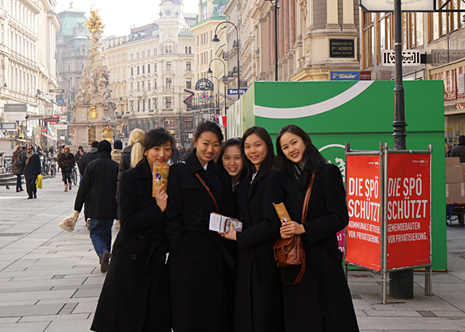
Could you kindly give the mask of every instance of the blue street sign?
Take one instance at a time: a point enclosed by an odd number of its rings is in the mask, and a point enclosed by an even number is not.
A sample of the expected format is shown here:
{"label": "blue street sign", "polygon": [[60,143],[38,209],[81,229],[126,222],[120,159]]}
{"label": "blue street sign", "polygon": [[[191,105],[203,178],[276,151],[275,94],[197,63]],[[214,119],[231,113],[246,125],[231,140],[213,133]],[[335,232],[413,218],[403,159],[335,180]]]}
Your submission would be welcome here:
{"label": "blue street sign", "polygon": [[64,104],[65,102],[65,100],[63,99],[56,99],[56,103],[59,104]]}
{"label": "blue street sign", "polygon": [[[238,89],[228,89],[228,95],[237,95],[238,93],[238,91],[237,93]],[[240,90],[240,94],[242,94],[246,93],[247,89],[245,88],[241,88]]]}
{"label": "blue street sign", "polygon": [[360,79],[360,71],[332,71],[330,76],[330,80],[333,81],[359,81]]}

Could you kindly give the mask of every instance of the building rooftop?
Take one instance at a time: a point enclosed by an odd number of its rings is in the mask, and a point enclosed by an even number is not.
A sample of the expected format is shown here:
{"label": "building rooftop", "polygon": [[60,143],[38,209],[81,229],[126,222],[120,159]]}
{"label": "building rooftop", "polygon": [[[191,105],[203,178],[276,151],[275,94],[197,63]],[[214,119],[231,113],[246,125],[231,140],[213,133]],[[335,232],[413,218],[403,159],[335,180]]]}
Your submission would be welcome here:
{"label": "building rooftop", "polygon": [[[76,9],[72,7],[73,3],[72,1],[69,8],[57,14],[59,20],[61,25],[57,33],[57,37],[70,38],[75,36],[75,27],[78,25],[82,25],[88,20],[85,15],[86,12]],[[86,26],[85,30],[87,35],[91,35]]]}

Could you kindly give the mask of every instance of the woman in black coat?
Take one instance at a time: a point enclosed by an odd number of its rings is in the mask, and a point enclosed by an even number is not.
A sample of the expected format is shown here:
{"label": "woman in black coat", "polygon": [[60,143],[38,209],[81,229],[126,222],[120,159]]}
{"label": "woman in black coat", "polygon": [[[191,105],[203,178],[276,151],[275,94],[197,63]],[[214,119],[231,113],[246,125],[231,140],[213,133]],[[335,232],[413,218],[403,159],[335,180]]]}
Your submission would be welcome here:
{"label": "woman in black coat", "polygon": [[13,153],[13,174],[17,176],[16,192],[24,191],[23,190],[22,185],[22,181],[21,176],[23,169],[22,170],[24,155],[20,145],[17,145]]}
{"label": "woman in black coat", "polygon": [[57,159],[58,165],[62,170],[62,182],[63,180],[65,186],[64,191],[68,191],[68,186],[70,191],[72,189],[71,178],[71,171],[75,164],[75,156],[70,151],[70,150],[69,146],[64,146],[63,151],[59,154]]}
{"label": "woman in black coat", "polygon": [[27,148],[27,152],[25,157],[23,160],[23,165],[22,167],[24,171],[24,175],[26,182],[26,186],[28,195],[28,199],[37,199],[37,190],[36,185],[37,175],[41,174],[41,170],[40,159],[38,155],[34,153],[33,148],[30,144]]}
{"label": "woman in black coat", "polygon": [[236,285],[234,331],[239,332],[283,332],[281,281],[272,248],[274,242],[279,235],[280,220],[272,204],[282,202],[283,196],[282,188],[278,181],[282,174],[275,167],[275,160],[272,141],[266,130],[260,127],[251,127],[243,135],[241,148],[246,157],[245,164],[248,174],[236,187],[235,191],[239,206],[238,216],[243,225],[242,232],[231,231],[223,236],[228,239],[237,241],[238,249],[238,261],[236,279]]}
{"label": "woman in black coat", "polygon": [[[198,125],[194,137],[194,149],[185,162],[171,166],[168,182],[168,192],[169,198],[165,231],[170,243],[170,251],[168,263],[172,308],[173,328],[174,332],[215,332],[232,331],[233,301],[234,284],[230,282],[234,261],[232,253],[234,249],[227,246],[231,244],[216,233],[209,230],[209,213],[216,212],[230,217],[234,214],[232,189],[230,176],[213,161],[219,151],[223,136],[220,129],[215,123],[208,121]],[[209,195],[209,190],[214,198]],[[210,189],[205,187],[202,182]]]}
{"label": "woman in black coat", "polygon": [[[283,285],[283,299],[285,332],[313,331],[320,332],[359,331],[351,297],[341,264],[343,255],[338,249],[336,233],[348,225],[348,215],[342,178],[338,167],[328,163],[312,143],[309,136],[300,128],[294,125],[289,125],[281,129],[277,139],[278,160],[283,174],[281,182],[285,190],[285,198],[284,202],[292,221],[285,222],[281,229],[281,237],[286,238],[295,235],[301,235],[306,257],[306,269],[301,281],[296,285]],[[306,192],[313,172],[316,174],[312,190],[305,224],[301,224],[302,209]],[[292,284],[300,270],[300,266],[295,268],[281,268],[281,274],[285,282]]]}
{"label": "woman in black coat", "polygon": [[163,190],[159,190],[155,198],[152,195],[153,176],[151,171],[153,163],[161,163],[169,160],[174,144],[174,138],[162,128],[147,131],[144,142],[144,157],[135,167],[123,173],[121,180],[121,197],[120,204],[121,228],[114,244],[109,269],[101,293],[91,329],[95,331],[128,332],[150,331],[161,332],[171,332],[171,325],[168,277],[165,262],[168,246],[164,236],[164,217],[163,212],[166,208],[168,196]]}

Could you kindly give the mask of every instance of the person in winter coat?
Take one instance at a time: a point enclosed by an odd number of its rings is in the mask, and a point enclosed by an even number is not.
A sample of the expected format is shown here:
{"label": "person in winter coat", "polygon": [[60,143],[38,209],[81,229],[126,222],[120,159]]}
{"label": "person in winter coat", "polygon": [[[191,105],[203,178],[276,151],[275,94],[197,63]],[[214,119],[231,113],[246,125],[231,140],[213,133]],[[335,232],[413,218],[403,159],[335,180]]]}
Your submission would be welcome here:
{"label": "person in winter coat", "polygon": [[71,176],[71,171],[75,164],[75,159],[74,155],[70,152],[70,150],[69,146],[64,146],[63,151],[59,154],[57,162],[59,166],[62,170],[62,180],[64,183],[65,188],[64,189],[65,192],[72,189]]}
{"label": "person in winter coat", "polygon": [[209,215],[213,212],[233,217],[234,210],[230,176],[213,161],[219,151],[223,136],[219,127],[215,123],[208,121],[198,125],[194,137],[195,148],[184,163],[171,165],[168,181],[168,206],[166,212],[165,232],[170,244],[170,251],[168,263],[170,286],[173,330],[177,332],[217,332],[232,331],[233,303],[233,294],[234,288],[232,270],[234,263],[234,247],[216,233],[209,230]]}
{"label": "person in winter coat", "polygon": [[223,167],[231,177],[233,192],[237,184],[242,180],[243,174],[244,158],[242,154],[241,147],[241,138],[229,138],[223,145],[220,153],[218,157],[217,164]]}
{"label": "person in winter coat", "polygon": [[236,285],[234,319],[234,332],[277,332],[283,331],[282,298],[282,291],[281,282],[272,247],[274,242],[279,235],[280,220],[272,204],[281,202],[282,196],[280,189],[279,180],[281,173],[276,169],[276,165],[272,142],[269,133],[262,127],[250,127],[243,135],[241,148],[245,157],[245,167],[248,174],[236,187],[235,192],[239,207],[238,216],[243,225],[242,232],[237,232],[233,229],[222,236],[238,243],[238,259],[236,279]]}
{"label": "person in winter coat", "polygon": [[114,148],[111,153],[111,158],[119,164],[121,159],[122,151],[122,141],[120,140],[116,140],[114,143]]}
{"label": "person in winter coat", "polygon": [[[91,149],[82,156],[81,163],[82,172],[81,174],[83,175],[85,171],[85,167],[92,161],[98,158],[99,158],[98,148],[99,142],[97,141],[93,141],[91,144]],[[80,171],[81,173],[81,168]]]}
{"label": "person in winter coat", "polygon": [[16,192],[19,192],[24,191],[22,187],[22,179],[21,177],[23,169],[22,168],[24,159],[24,155],[22,149],[20,145],[17,145],[13,153],[13,174],[17,176]]}
{"label": "person in winter coat", "polygon": [[124,332],[128,331],[139,332],[143,331],[164,332],[171,332],[170,303],[168,277],[165,261],[168,245],[164,235],[164,223],[165,219],[163,213],[166,208],[168,197],[163,187],[157,192],[156,197],[152,197],[153,176],[151,170],[155,162],[166,163],[170,158],[174,144],[174,138],[161,127],[147,132],[143,147],[144,151],[143,159],[133,168],[122,174],[121,181],[121,228],[118,234],[113,247],[111,263],[101,292],[91,330],[102,332],[108,331],[115,332],[119,331]]}
{"label": "person in winter coat", "polygon": [[[280,180],[285,191],[284,203],[292,220],[284,223],[280,231],[282,237],[301,236],[306,258],[306,269],[300,282],[292,286],[283,284],[283,300],[285,332],[308,331],[310,327],[315,332],[359,332],[351,296],[341,263],[343,255],[338,249],[337,233],[348,225],[348,214],[344,188],[340,171],[337,166],[327,163],[316,147],[312,143],[310,138],[299,126],[289,125],[281,129],[277,138],[276,146],[283,176]],[[313,172],[315,177],[309,203],[307,216],[304,225],[301,219],[305,195]],[[292,283],[300,271],[300,267],[294,268],[281,268],[281,275],[284,282]]]}
{"label": "person in winter coat", "polygon": [[111,160],[111,145],[108,141],[104,140],[98,144],[98,158],[87,165],[75,200],[75,211],[80,213],[85,202],[85,213],[86,217],[90,218],[89,226],[90,230],[90,237],[95,250],[98,256],[102,274],[107,272],[110,258],[111,258],[111,230],[113,222],[116,216],[117,203],[115,197],[118,172],[118,165],[115,161]]}
{"label": "person in winter coat", "polygon": [[[142,145],[144,141],[145,132],[143,130],[136,128],[130,134],[129,141],[130,145],[125,148],[122,152],[121,157],[119,164],[119,173],[118,178],[116,198],[119,204],[120,198],[120,191],[119,187],[120,187],[119,181],[123,172],[135,166],[141,160],[143,156]],[[120,229],[120,222],[117,218],[115,228]],[[136,145],[133,154],[132,152],[134,145]]]}
{"label": "person in winter coat", "polygon": [[38,155],[34,153],[32,145],[27,145],[27,152],[23,162],[24,175],[26,182],[26,186],[28,195],[28,199],[37,198],[37,194],[36,183],[37,177],[41,172],[40,159]]}

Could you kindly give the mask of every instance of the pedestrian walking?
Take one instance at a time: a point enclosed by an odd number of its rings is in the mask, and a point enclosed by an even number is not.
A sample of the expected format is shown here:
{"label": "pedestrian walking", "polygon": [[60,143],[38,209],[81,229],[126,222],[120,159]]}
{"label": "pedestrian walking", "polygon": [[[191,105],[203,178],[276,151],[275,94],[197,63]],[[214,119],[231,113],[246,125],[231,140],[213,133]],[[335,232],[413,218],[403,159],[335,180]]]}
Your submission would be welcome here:
{"label": "pedestrian walking", "polygon": [[122,153],[122,141],[120,140],[116,140],[114,143],[114,148],[111,153],[111,158],[119,164],[121,159]]}
{"label": "pedestrian walking", "polygon": [[451,156],[451,145],[446,143],[445,146],[445,156],[446,158]]}
{"label": "pedestrian walking", "polygon": [[460,135],[458,141],[459,139],[459,144],[453,148],[452,149],[450,157],[459,157],[460,159],[460,163],[465,163],[465,135]]}
{"label": "pedestrian walking", "polygon": [[[300,282],[295,285],[283,284],[283,303],[285,327],[285,332],[307,331],[310,326],[312,331],[319,332],[359,331],[351,296],[342,267],[343,254],[338,250],[337,233],[348,225],[348,214],[342,177],[338,167],[326,162],[307,134],[299,126],[289,125],[281,128],[276,142],[278,157],[283,176],[280,180],[285,192],[284,203],[292,220],[284,223],[280,231],[282,237],[301,236],[306,259],[306,269]],[[300,271],[301,266],[281,268],[281,275],[284,282],[293,283]],[[315,175],[305,222],[301,220],[304,201],[313,174]]]}
{"label": "pedestrian walking", "polygon": [[93,141],[91,144],[91,149],[82,156],[81,163],[82,173],[80,174],[84,174],[85,170],[85,167],[92,161],[98,158],[99,158],[98,148],[99,142],[97,141]]}
{"label": "pedestrian walking", "polygon": [[171,324],[168,276],[165,261],[168,245],[164,235],[164,212],[167,205],[168,196],[162,188],[157,192],[156,197],[152,197],[153,176],[152,171],[154,163],[166,163],[170,159],[174,146],[174,137],[162,128],[156,128],[146,133],[143,145],[143,158],[135,167],[123,173],[121,177],[120,192],[121,227],[114,244],[110,266],[101,292],[91,330],[102,332],[152,331],[157,332],[171,332]]}
{"label": "pedestrian walking", "polygon": [[33,151],[33,147],[28,144],[26,152],[27,152],[23,162],[24,175],[26,183],[26,187],[28,195],[28,199],[37,199],[37,192],[36,183],[37,177],[41,172],[40,159],[38,155]]}
{"label": "pedestrian walking", "polygon": [[117,204],[115,200],[118,171],[118,165],[115,161],[111,160],[111,145],[108,141],[104,140],[98,144],[98,158],[90,162],[85,168],[83,178],[76,196],[75,203],[75,211],[79,213],[85,203],[85,216],[89,218],[90,237],[95,250],[99,258],[100,267],[102,273],[107,272],[110,258],[111,258],[111,228],[116,215]]}
{"label": "pedestrian walking", "polygon": [[231,177],[233,192],[236,186],[241,180],[243,176],[243,167],[244,163],[243,160],[244,158],[241,151],[241,138],[229,138],[223,145],[219,154],[217,163],[224,168]]}
{"label": "pedestrian walking", "polygon": [[[130,144],[122,152],[121,159],[119,165],[119,171],[117,189],[116,197],[118,204],[120,200],[119,196],[120,194],[119,183],[122,173],[129,169],[133,167],[142,159],[143,155],[142,145],[144,141],[145,132],[140,129],[136,128],[130,133],[129,142]],[[115,228],[120,229],[120,222],[117,218]],[[134,149],[134,153],[132,153],[133,147],[137,144],[136,148]]]}
{"label": "pedestrian walking", "polygon": [[[281,282],[272,247],[274,242],[279,236],[280,220],[272,204],[277,203],[282,199],[282,192],[279,180],[281,173],[277,170],[271,137],[265,129],[260,127],[251,127],[243,134],[241,149],[246,157],[245,164],[247,175],[236,187],[235,192],[239,206],[238,213],[239,219],[243,224],[242,232],[237,232],[233,229],[223,236],[227,239],[237,242],[238,254],[234,316],[234,332],[258,332],[283,331],[282,296]],[[310,325],[307,329],[311,329]]]}
{"label": "pedestrian walking", "polygon": [[17,145],[14,150],[13,155],[12,161],[13,163],[13,174],[16,175],[17,179],[16,188],[16,192],[19,192],[24,191],[22,187],[22,180],[21,176],[23,171],[23,167],[24,155],[22,149],[20,145]]}
{"label": "pedestrian walking", "polygon": [[233,305],[233,296],[234,288],[232,270],[234,263],[234,243],[228,243],[216,233],[209,230],[209,214],[214,212],[229,216],[234,216],[233,194],[229,175],[213,161],[219,152],[223,136],[219,127],[210,121],[199,124],[194,135],[194,143],[195,147],[184,163],[179,163],[171,166],[168,182],[168,192],[169,200],[166,212],[165,233],[170,243],[170,251],[168,263],[170,286],[173,330],[177,332],[217,332],[232,331]]}
{"label": "pedestrian walking", "polygon": [[57,162],[59,166],[62,170],[62,180],[64,183],[64,191],[67,192],[67,191],[72,189],[71,176],[71,171],[75,164],[75,157],[70,151],[70,150],[69,146],[64,146],[63,151],[59,154]]}

